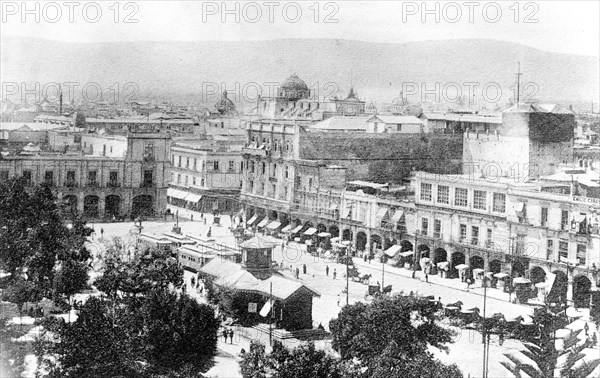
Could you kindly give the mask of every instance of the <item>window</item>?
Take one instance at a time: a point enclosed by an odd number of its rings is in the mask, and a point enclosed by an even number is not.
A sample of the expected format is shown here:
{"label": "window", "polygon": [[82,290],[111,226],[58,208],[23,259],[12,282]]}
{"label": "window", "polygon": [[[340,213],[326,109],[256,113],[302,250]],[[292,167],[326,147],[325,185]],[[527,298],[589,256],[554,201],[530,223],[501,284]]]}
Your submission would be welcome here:
{"label": "window", "polygon": [[170,175],[170,182],[173,183],[174,183],[174,178],[175,176],[173,172],[171,172]]}
{"label": "window", "polygon": [[442,223],[441,225],[441,220],[437,219],[434,220],[434,224],[433,237],[436,238],[441,238],[442,232],[441,234]]}
{"label": "window", "polygon": [[228,164],[228,170],[231,171],[235,171],[235,162],[233,161],[229,161]]}
{"label": "window", "polygon": [[117,187],[118,185],[118,172],[116,171],[110,171],[109,174],[109,179],[108,186],[111,187]]}
{"label": "window", "polygon": [[172,166],[175,166],[175,156],[173,153],[171,157],[171,162]]}
{"label": "window", "polygon": [[499,213],[503,213],[505,212],[506,202],[506,195],[502,193],[494,193],[493,196],[493,207],[492,211],[495,212]]}
{"label": "window", "polygon": [[479,227],[477,226],[472,226],[471,244],[474,245],[478,245],[479,243]]}
{"label": "window", "polygon": [[0,171],[0,182],[3,182],[8,180],[9,176],[9,171],[5,170],[1,170],[3,171]]}
{"label": "window", "polygon": [[397,124],[397,130],[395,131],[400,132],[401,132],[402,126],[401,128],[402,125],[401,124]]}
{"label": "window", "polygon": [[196,177],[192,177],[192,185],[194,185],[195,187],[196,183]]}
{"label": "window", "polygon": [[273,164],[271,173],[271,177],[276,178],[277,176],[277,164]]}
{"label": "window", "polygon": [[45,170],[45,174],[44,179],[46,183],[51,184],[53,183],[53,171],[48,171],[50,170],[46,171]]}
{"label": "window", "polygon": [[562,210],[561,215],[561,229],[564,230],[568,230],[569,228],[569,212],[566,210]]}
{"label": "window", "polygon": [[421,221],[421,234],[424,235],[428,235],[428,218],[422,218]]}
{"label": "window", "polygon": [[240,163],[240,172],[244,172],[244,163],[242,160]]}
{"label": "window", "polygon": [[30,170],[23,170],[23,174],[22,175],[26,183],[26,185],[31,185],[32,183],[32,171]]}
{"label": "window", "polygon": [[152,143],[147,143],[145,147],[144,155],[147,157],[154,157],[154,144]]}
{"label": "window", "polygon": [[431,201],[432,199],[432,184],[428,183],[421,183],[421,188],[420,199],[424,201]]}
{"label": "window", "polygon": [[190,158],[188,158],[190,157],[186,158],[186,168],[189,168],[190,166]]}
{"label": "window", "polygon": [[548,220],[548,208],[546,207],[542,207],[541,210],[541,226],[543,227],[547,226]]}
{"label": "window", "polygon": [[473,195],[473,206],[475,209],[486,210],[487,206],[487,192],[485,191],[478,190],[474,190]]}
{"label": "window", "polygon": [[289,168],[287,165],[285,168],[285,178],[288,179],[289,177]]}
{"label": "window", "polygon": [[546,255],[546,259],[549,261],[554,261],[554,242],[552,239],[548,239],[547,242]]}
{"label": "window", "polygon": [[467,226],[464,224],[460,224],[460,242],[463,243],[466,241],[467,233]]}
{"label": "window", "polygon": [[585,244],[577,244],[577,253],[576,257],[578,261],[578,265],[586,266],[586,261],[587,249]]}
{"label": "window", "polygon": [[449,204],[449,187],[447,186],[442,185],[438,185],[437,192],[437,201],[438,203]]}
{"label": "window", "polygon": [[188,184],[188,176],[186,175],[185,177],[184,186],[186,186],[187,188]]}
{"label": "window", "polygon": [[146,187],[149,187],[153,186],[153,170],[145,170],[144,173],[143,185]]}
{"label": "window", "polygon": [[254,173],[255,171],[255,165],[254,161],[251,161],[250,164],[250,169],[251,173]]}
{"label": "window", "polygon": [[193,159],[193,168],[191,169],[196,170],[197,168],[197,159]]}
{"label": "window", "polygon": [[254,188],[254,183],[253,181],[249,181],[248,188],[248,192],[252,192]]}
{"label": "window", "polygon": [[488,248],[492,247],[493,243],[493,231],[491,228],[487,228],[486,241],[486,245]]}
{"label": "window", "polygon": [[178,156],[178,167],[182,167],[182,157],[180,156]]}
{"label": "window", "polygon": [[214,171],[218,171],[219,169],[219,161],[214,161],[213,164],[213,169]]}
{"label": "window", "polygon": [[71,170],[67,171],[67,181],[71,183],[74,183],[75,181],[75,172],[74,170]]}
{"label": "window", "polygon": [[96,184],[97,178],[97,172],[95,171],[89,171],[88,174],[88,184],[92,185]]}
{"label": "window", "polygon": [[262,162],[262,167],[261,174],[265,174],[266,170],[266,163],[264,162]]}
{"label": "window", "polygon": [[308,186],[309,190],[312,189],[313,184],[313,180],[314,179],[310,178],[308,180]]}
{"label": "window", "polygon": [[568,259],[568,241],[564,241],[563,240],[559,241],[559,261]]}
{"label": "window", "polygon": [[181,174],[178,174],[177,177],[177,184],[179,185],[181,182]]}
{"label": "window", "polygon": [[455,188],[455,199],[454,204],[455,206],[466,207],[468,203],[468,190],[464,188]]}

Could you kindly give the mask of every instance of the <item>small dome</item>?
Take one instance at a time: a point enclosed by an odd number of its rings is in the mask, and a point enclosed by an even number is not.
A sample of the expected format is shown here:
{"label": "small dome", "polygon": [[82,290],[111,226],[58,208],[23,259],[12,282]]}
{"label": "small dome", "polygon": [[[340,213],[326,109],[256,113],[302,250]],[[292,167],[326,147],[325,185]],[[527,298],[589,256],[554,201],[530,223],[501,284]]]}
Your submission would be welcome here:
{"label": "small dome", "polygon": [[295,74],[293,74],[287,79],[283,82],[279,89],[279,97],[283,97],[288,99],[294,101],[299,99],[308,98],[309,93],[309,89],[306,83]]}

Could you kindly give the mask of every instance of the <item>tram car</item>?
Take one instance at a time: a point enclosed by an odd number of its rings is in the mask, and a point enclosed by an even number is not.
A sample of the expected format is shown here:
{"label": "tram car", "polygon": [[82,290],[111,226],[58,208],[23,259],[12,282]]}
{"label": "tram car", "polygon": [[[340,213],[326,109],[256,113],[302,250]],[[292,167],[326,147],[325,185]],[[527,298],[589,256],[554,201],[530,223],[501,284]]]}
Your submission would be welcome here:
{"label": "tram car", "polygon": [[216,257],[218,257],[214,254],[208,253],[200,246],[194,245],[186,245],[177,249],[177,257],[179,262],[184,269],[192,272],[197,273],[201,267]]}

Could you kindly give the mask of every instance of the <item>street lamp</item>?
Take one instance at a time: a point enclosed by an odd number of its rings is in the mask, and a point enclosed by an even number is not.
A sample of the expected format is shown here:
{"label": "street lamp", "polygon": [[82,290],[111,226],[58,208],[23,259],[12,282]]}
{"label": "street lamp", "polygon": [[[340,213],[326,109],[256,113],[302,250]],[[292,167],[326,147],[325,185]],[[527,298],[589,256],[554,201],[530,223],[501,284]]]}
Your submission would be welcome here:
{"label": "street lamp", "polygon": [[413,249],[413,269],[412,278],[414,279],[416,275],[416,265],[418,261],[418,257],[417,254],[419,253],[418,246],[418,237],[420,234],[420,230],[416,229],[418,230],[415,230],[415,245]]}

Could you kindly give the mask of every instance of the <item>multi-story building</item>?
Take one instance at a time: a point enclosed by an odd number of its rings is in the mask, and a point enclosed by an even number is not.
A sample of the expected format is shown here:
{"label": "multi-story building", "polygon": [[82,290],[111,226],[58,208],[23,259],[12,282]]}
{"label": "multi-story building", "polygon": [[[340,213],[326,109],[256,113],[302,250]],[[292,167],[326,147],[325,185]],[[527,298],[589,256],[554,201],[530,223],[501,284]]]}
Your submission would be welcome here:
{"label": "multi-story building", "polygon": [[242,182],[243,162],[241,150],[245,143],[246,139],[244,135],[231,135],[227,136],[217,135],[204,136],[201,140],[181,140],[174,143],[171,147],[171,159],[170,186],[167,195],[168,208],[174,212],[183,209],[200,212],[238,212],[240,208],[239,195]]}
{"label": "multi-story building", "polygon": [[168,153],[170,135],[166,133],[142,133],[112,134],[82,134],[81,139],[81,150],[77,152],[61,153],[42,152],[32,153],[23,152],[14,154],[3,155],[0,161],[0,182],[12,177],[23,177],[32,185],[49,183],[71,209],[91,218],[99,218],[128,215],[134,217],[141,215],[150,215],[164,209],[166,201],[167,177],[170,159]]}
{"label": "multi-story building", "polygon": [[436,266],[441,263],[447,263],[450,276],[457,276],[456,266],[464,263],[472,269],[478,268],[495,273],[504,272],[514,277],[525,276],[535,283],[548,283],[548,295],[556,280],[562,281],[563,296],[569,300],[576,300],[581,307],[589,306],[589,296],[585,297],[591,286],[600,284],[597,273],[600,265],[600,202],[597,198],[580,197],[555,192],[553,186],[547,187],[541,182],[518,183],[511,179],[494,179],[462,175],[436,175],[418,171],[414,178],[416,219],[414,240],[419,243],[418,250],[428,255]]}

